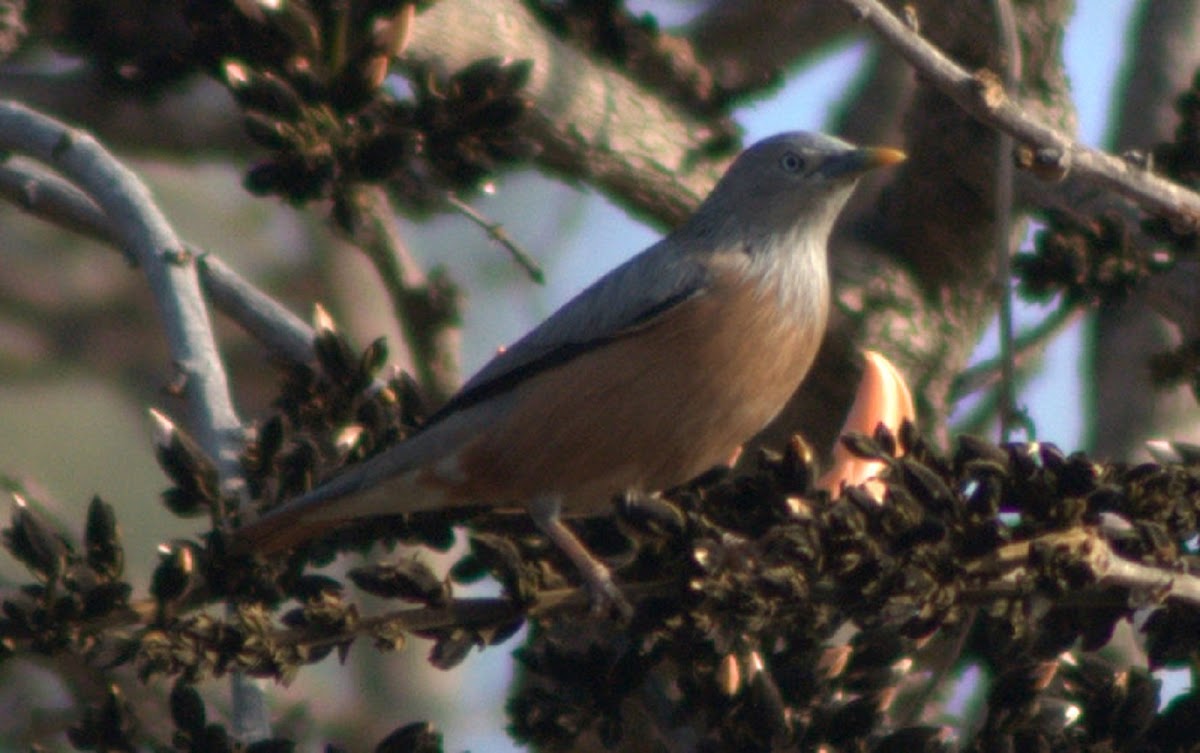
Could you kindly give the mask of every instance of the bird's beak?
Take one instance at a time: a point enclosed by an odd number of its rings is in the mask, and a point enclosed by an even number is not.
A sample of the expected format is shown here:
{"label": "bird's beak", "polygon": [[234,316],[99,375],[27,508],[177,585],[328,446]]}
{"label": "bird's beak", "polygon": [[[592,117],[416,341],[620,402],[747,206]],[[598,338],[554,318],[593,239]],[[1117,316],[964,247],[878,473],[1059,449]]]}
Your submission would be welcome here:
{"label": "bird's beak", "polygon": [[896,164],[906,159],[905,153],[896,149],[885,147],[871,147],[851,150],[826,158],[820,168],[820,172],[827,177],[853,177],[875,168]]}

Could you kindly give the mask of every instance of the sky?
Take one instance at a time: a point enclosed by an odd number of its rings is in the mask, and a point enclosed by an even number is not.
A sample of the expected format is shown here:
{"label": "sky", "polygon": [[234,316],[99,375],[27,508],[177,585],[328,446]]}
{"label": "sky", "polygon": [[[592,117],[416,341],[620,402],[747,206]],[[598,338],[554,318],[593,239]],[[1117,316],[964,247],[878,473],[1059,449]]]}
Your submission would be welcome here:
{"label": "sky", "polygon": [[[442,219],[431,226],[411,228],[415,238],[428,237],[432,249],[452,236],[476,249],[465,253],[452,266],[471,294],[464,337],[466,374],[483,364],[498,344],[511,341],[608,270],[659,238],[658,232],[635,221],[598,194],[544,189],[542,177],[522,175],[500,181],[495,199],[480,204],[529,250],[557,244],[559,251],[545,261],[547,284],[530,295],[530,283],[511,271],[502,255],[487,247],[486,239],[469,239]],[[1111,91],[1119,66],[1125,29],[1135,0],[1078,0],[1076,14],[1065,37],[1065,56],[1079,116],[1081,142],[1100,147],[1108,125]],[[735,118],[745,129],[746,144],[781,130],[820,130],[856,72],[863,51],[852,45],[791,80],[776,96],[738,111]],[[1060,337],[1047,351],[1044,368],[1018,396],[1037,426],[1038,437],[1072,450],[1078,445],[1082,433],[1080,393],[1081,328],[1077,326]],[[503,701],[510,676],[509,649],[520,644],[515,641],[472,657],[461,669],[460,710],[472,722],[440,725],[448,732],[446,750],[520,751],[508,739],[497,739],[494,731],[504,727]],[[544,197],[534,212],[503,214],[507,195]],[[636,8],[654,9],[665,27],[679,19],[679,3],[629,3]],[[980,344],[976,358],[986,358],[996,352],[995,326]],[[1037,321],[1039,310],[1019,305],[1016,328]]]}

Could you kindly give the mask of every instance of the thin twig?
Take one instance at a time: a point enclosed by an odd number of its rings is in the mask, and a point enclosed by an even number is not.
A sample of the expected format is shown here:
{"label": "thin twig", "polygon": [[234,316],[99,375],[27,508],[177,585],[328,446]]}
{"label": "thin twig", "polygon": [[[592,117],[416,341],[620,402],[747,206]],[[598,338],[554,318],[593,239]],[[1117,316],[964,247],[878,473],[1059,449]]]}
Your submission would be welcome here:
{"label": "thin twig", "polygon": [[[174,366],[183,377],[183,389],[201,446],[216,462],[223,492],[245,502],[245,487],[238,458],[246,436],[234,406],[202,291],[195,257],[184,246],[142,182],[86,132],[79,131],[15,102],[0,101],[0,149],[30,156],[60,172],[88,195],[110,222],[113,235],[143,270],[160,312]],[[241,739],[251,741],[271,735],[259,688],[239,674],[234,677],[234,693],[242,702],[235,705],[234,725]]]}
{"label": "thin twig", "polygon": [[[368,635],[386,628],[415,632],[482,625],[492,625],[520,618],[537,619],[568,613],[584,613],[591,607],[591,599],[585,587],[556,589],[539,593],[534,604],[521,611],[511,600],[500,598],[470,598],[456,599],[442,607],[405,608],[357,620],[353,625],[334,633],[318,629],[292,628],[276,630],[272,635],[273,643],[286,646],[301,645],[313,647],[336,645],[362,635]],[[669,595],[679,584],[674,579],[637,583],[621,583],[621,590],[632,602]]]}
{"label": "thin twig", "polygon": [[[186,244],[187,250],[196,257],[201,283],[215,306],[264,345],[273,354],[288,361],[300,363],[311,362],[315,357],[312,345],[313,331],[305,322],[236,272],[218,257],[191,244]],[[0,195],[34,216],[122,250],[111,222],[89,197],[61,178],[21,159],[13,159],[0,166]]]}
{"label": "thin twig", "polygon": [[[1015,379],[1015,356],[1013,326],[1013,297],[1011,279],[1011,261],[1013,190],[1013,168],[1012,157],[1014,142],[1010,133],[1001,130],[998,134],[996,153],[994,247],[997,260],[996,282],[1000,298],[999,315],[999,352],[1001,377],[999,388],[999,432],[1001,442],[1011,441],[1017,413]],[[1003,59],[1003,78],[1005,91],[1013,91],[1020,75],[1021,61],[1019,42],[1011,6],[1008,0],[993,0],[999,39],[998,51]]]}
{"label": "thin twig", "polygon": [[487,233],[489,238],[507,250],[515,262],[525,270],[531,280],[540,285],[545,283],[545,277],[544,272],[533,257],[517,245],[507,233],[502,224],[493,221],[468,204],[463,201],[453,193],[446,193],[446,202],[460,214],[473,222]]}
{"label": "thin twig", "polygon": [[1028,572],[1031,555],[1036,548],[1056,548],[1078,555],[1093,577],[1092,589],[1113,586],[1129,589],[1160,602],[1172,600],[1193,606],[1200,606],[1200,576],[1143,564],[1121,557],[1097,530],[1090,528],[1074,528],[1069,530],[1050,533],[1028,540],[1005,545],[989,555],[964,564],[967,572],[979,575],[987,581],[969,593],[988,591],[1002,597],[1004,585],[996,582],[999,577],[1015,583],[1012,578]]}
{"label": "thin twig", "polygon": [[[998,410],[998,397],[995,389],[985,393],[967,415],[954,423],[951,431],[955,434],[972,434],[981,435],[986,433]],[[1018,362],[1015,377],[1018,391],[1026,384],[1033,374],[1028,362]],[[1022,421],[1029,440],[1036,440],[1036,428],[1032,419],[1028,414],[1018,414],[1017,418]],[[992,383],[999,382],[997,362],[997,371],[992,377]]]}
{"label": "thin twig", "polygon": [[1084,176],[1098,186],[1109,189],[1135,202],[1149,212],[1162,215],[1185,225],[1200,225],[1200,195],[1126,161],[1081,144],[1062,132],[1037,120],[1011,99],[993,75],[983,72],[972,74],[954,62],[898,19],[879,0],[839,0],[895,48],[930,83],[983,123],[1009,133],[1022,143],[1032,145],[1041,158],[1056,160],[1058,166]]}
{"label": "thin twig", "polygon": [[[1020,581],[1031,573],[1031,557],[1035,549],[1055,548],[1078,556],[1078,562],[1092,574],[1092,585],[1080,591],[1078,603],[1086,603],[1092,593],[1112,586],[1127,588],[1160,602],[1175,601],[1200,607],[1200,576],[1125,559],[1115,552],[1099,530],[1088,526],[1043,534],[1032,539],[1007,544],[987,555],[962,563],[973,584],[963,591],[964,600],[972,603],[1011,598],[1028,592]],[[355,637],[387,629],[416,632],[494,624],[522,617],[530,619],[546,618],[569,612],[582,612],[591,606],[586,588],[576,587],[541,591],[532,605],[522,611],[506,598],[457,598],[442,606],[407,607],[356,620],[353,625],[332,633],[319,627],[281,628],[271,631],[272,642],[285,646],[322,646],[342,643]],[[79,625],[81,634],[91,635],[150,623],[159,612],[153,599],[143,599],[102,618]],[[639,582],[623,582],[620,589],[634,603],[653,597],[668,596],[680,587],[674,578]],[[177,609],[183,613],[206,605],[210,597],[199,590]]]}
{"label": "thin twig", "polygon": [[[354,638],[387,629],[418,632],[496,624],[520,618],[535,619],[547,618],[569,613],[586,613],[591,607],[591,597],[585,587],[567,587],[538,592],[535,602],[521,609],[512,600],[500,597],[469,597],[453,599],[441,606],[406,607],[355,620],[352,625],[333,632],[320,627],[276,628],[271,633],[272,642],[281,646],[303,646],[317,647],[342,643]],[[110,631],[121,631],[149,625],[160,616],[160,607],[154,599],[146,598],[135,601],[100,618],[78,624],[80,635],[97,635]],[[678,580],[662,579],[643,582],[623,582],[619,588],[634,603],[654,597],[666,597],[679,588]],[[210,605],[212,597],[205,589],[198,589],[187,596],[185,603],[176,604],[174,614],[181,615]],[[6,600],[12,595],[0,592],[0,601]]]}
{"label": "thin twig", "polygon": [[301,318],[233,270],[218,256],[189,245],[189,249],[195,249],[202,284],[216,308],[233,320],[273,354],[293,363],[306,363],[315,360],[313,345],[314,331]]}
{"label": "thin twig", "polygon": [[[1082,318],[1087,311],[1084,307],[1064,301],[1060,306],[1035,325],[1014,337],[1012,365],[1018,370],[1042,352],[1059,332]],[[955,380],[950,392],[950,401],[957,401],[969,395],[997,384],[1001,379],[1001,360],[999,356],[979,363],[961,372]]]}
{"label": "thin twig", "polygon": [[[108,218],[88,196],[63,179],[38,166],[34,161],[20,157],[14,157],[0,164],[0,196],[29,213],[46,221],[114,247],[118,251],[125,252]],[[126,255],[127,261],[137,264],[137,257]]]}
{"label": "thin twig", "polygon": [[441,294],[451,295],[451,290],[437,291],[407,248],[396,225],[395,214],[385,191],[381,188],[364,186],[356,190],[354,198],[364,220],[349,239],[365,252],[377,271],[389,295],[411,359],[412,369],[426,397],[433,403],[441,403],[458,389],[460,378],[457,299],[435,300]]}

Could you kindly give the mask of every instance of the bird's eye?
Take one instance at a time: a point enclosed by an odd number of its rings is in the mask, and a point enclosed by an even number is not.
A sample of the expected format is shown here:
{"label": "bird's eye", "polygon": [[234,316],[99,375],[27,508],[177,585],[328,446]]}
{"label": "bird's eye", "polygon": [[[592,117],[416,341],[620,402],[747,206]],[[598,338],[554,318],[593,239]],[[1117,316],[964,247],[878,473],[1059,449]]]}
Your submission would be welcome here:
{"label": "bird's eye", "polygon": [[800,156],[793,152],[787,152],[780,158],[780,165],[785,171],[794,173],[799,172],[804,169],[805,161]]}

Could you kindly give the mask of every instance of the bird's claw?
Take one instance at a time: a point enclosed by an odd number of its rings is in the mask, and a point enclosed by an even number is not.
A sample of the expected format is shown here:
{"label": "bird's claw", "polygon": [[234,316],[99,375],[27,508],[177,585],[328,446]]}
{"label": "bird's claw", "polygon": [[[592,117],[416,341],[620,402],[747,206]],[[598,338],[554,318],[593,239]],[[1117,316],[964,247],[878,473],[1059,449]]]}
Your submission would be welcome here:
{"label": "bird's claw", "polygon": [[590,612],[594,617],[611,618],[621,622],[627,622],[632,618],[634,611],[632,604],[626,598],[612,577],[607,568],[602,566],[598,569],[585,572],[586,583],[590,601]]}

